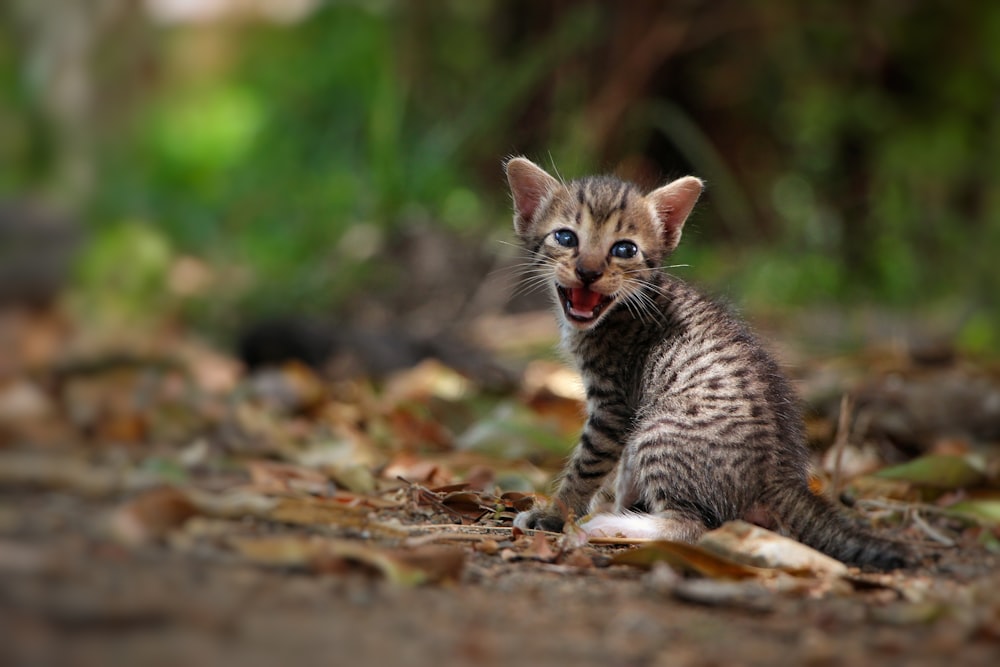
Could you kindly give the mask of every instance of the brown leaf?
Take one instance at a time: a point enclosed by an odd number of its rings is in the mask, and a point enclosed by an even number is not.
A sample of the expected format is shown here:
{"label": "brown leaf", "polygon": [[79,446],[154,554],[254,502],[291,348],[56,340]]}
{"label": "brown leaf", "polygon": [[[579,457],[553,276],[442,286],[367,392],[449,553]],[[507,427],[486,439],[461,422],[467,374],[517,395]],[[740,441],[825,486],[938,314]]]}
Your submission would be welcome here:
{"label": "brown leaf", "polygon": [[350,491],[357,493],[371,493],[375,491],[377,487],[377,482],[371,470],[367,465],[361,464],[349,464],[331,468],[330,472],[337,483]]}
{"label": "brown leaf", "polygon": [[425,402],[432,397],[456,400],[465,396],[470,389],[470,382],[455,371],[436,360],[428,359],[409,369],[393,374],[386,383],[382,397],[383,405],[391,409],[404,403],[417,402]]}
{"label": "brown leaf", "polygon": [[300,498],[281,498],[275,507],[268,512],[268,518],[281,522],[302,525],[332,525],[355,528],[362,527],[365,523],[370,512],[369,508],[345,504],[334,500],[306,497]]}
{"label": "brown leaf", "polygon": [[467,482],[460,482],[462,483],[448,484],[434,487],[427,489],[433,493],[442,494],[469,490],[470,486]]}
{"label": "brown leaf", "polygon": [[496,474],[493,468],[483,465],[475,465],[468,470],[465,475],[465,483],[472,489],[478,491],[488,491],[493,489],[496,478]]}
{"label": "brown leaf", "polygon": [[715,579],[735,579],[766,578],[771,576],[773,571],[741,564],[713,553],[695,545],[685,543],[668,541],[655,541],[634,549],[617,554],[611,560],[612,564],[630,565],[649,569],[655,562],[664,561],[676,569],[697,573]]}
{"label": "brown leaf", "polygon": [[451,483],[453,476],[449,471],[443,469],[437,463],[409,454],[404,453],[397,456],[389,463],[381,473],[383,478],[390,479],[402,479],[412,483],[423,483],[433,485],[441,485]]}
{"label": "brown leaf", "polygon": [[528,494],[520,492],[509,491],[502,494],[500,498],[507,506],[517,512],[525,511],[530,509],[534,506],[536,499],[535,494]]}
{"label": "brown leaf", "polygon": [[731,560],[753,566],[779,569],[794,574],[815,574],[831,576],[841,576],[847,573],[846,565],[801,543],[758,526],[741,521],[731,521],[719,528],[704,534],[698,542],[698,546]]}
{"label": "brown leaf", "polygon": [[545,533],[541,532],[535,532],[530,546],[524,553],[525,557],[544,562],[554,562],[559,555],[557,551],[553,549]]}
{"label": "brown leaf", "polygon": [[330,491],[330,481],[327,476],[315,470],[292,464],[263,460],[250,460],[246,464],[254,490],[264,493],[284,493],[292,491],[320,494]]}
{"label": "brown leaf", "polygon": [[581,569],[588,569],[594,567],[594,562],[592,557],[586,554],[583,550],[575,549],[565,554],[561,559],[562,564]]}
{"label": "brown leaf", "polygon": [[483,499],[478,493],[467,491],[457,491],[446,494],[441,500],[442,504],[452,510],[474,520],[478,519],[486,513],[492,511],[492,507],[484,506]]}
{"label": "brown leaf", "polygon": [[392,583],[409,586],[458,578],[464,566],[465,554],[462,549],[435,545],[409,549],[382,549],[360,542],[320,538],[313,536],[288,535],[262,538],[235,538],[230,542],[243,556],[254,562],[265,565],[302,567],[315,571],[327,572],[339,570],[338,561],[345,561],[360,564],[379,573]]}
{"label": "brown leaf", "polygon": [[400,407],[388,413],[388,420],[398,447],[405,451],[412,451],[428,447],[443,450],[448,450],[452,448],[454,438],[445,426],[436,420],[407,407]]}
{"label": "brown leaf", "polygon": [[143,493],[119,508],[114,514],[111,521],[112,531],[121,541],[131,545],[137,545],[165,537],[168,533],[184,524],[188,519],[201,513],[197,505],[182,491],[173,487],[163,487]]}

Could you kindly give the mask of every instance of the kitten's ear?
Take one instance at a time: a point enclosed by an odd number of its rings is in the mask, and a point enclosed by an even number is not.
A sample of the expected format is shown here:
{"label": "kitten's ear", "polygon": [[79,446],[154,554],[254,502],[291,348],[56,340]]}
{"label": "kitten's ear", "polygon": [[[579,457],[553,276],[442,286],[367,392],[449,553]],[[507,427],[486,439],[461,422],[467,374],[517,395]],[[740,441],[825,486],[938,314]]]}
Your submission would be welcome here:
{"label": "kitten's ear", "polygon": [[700,179],[692,176],[687,176],[676,180],[653,191],[647,195],[647,199],[652,205],[663,228],[663,239],[665,252],[674,251],[680,240],[682,227],[702,192],[704,185]]}
{"label": "kitten's ear", "polygon": [[542,169],[526,158],[516,157],[509,160],[504,167],[513,198],[515,211],[514,222],[515,231],[520,236],[526,236],[535,221],[535,217],[542,202],[560,186],[559,182]]}

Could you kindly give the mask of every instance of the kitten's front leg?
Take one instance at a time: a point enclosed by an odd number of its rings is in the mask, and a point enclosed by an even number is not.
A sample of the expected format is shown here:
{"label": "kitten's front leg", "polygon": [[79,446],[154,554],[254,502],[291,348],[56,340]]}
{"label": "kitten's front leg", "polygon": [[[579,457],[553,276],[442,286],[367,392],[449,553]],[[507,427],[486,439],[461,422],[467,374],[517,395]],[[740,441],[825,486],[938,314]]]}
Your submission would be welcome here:
{"label": "kitten's front leg", "polygon": [[617,463],[622,451],[625,435],[623,426],[610,416],[600,412],[594,412],[587,421],[578,443],[562,474],[558,490],[550,503],[518,514],[515,518],[514,525],[523,529],[537,529],[560,532],[568,515],[580,518],[586,514],[590,500]]}

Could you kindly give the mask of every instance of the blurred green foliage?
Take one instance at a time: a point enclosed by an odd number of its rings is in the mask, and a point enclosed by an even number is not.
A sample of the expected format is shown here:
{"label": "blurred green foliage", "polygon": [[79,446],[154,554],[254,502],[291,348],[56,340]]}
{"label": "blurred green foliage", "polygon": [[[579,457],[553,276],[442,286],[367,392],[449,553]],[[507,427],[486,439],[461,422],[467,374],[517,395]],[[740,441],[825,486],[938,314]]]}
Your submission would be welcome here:
{"label": "blurred green foliage", "polygon": [[[96,239],[81,268],[81,283],[90,288],[134,279],[138,303],[151,303],[149,280],[167,288],[171,258],[193,254],[214,268],[211,290],[180,302],[183,315],[223,329],[241,312],[325,310],[379,284],[380,258],[390,239],[415,224],[429,224],[469,238],[504,234],[509,214],[500,163],[505,156],[523,152],[569,176],[613,168],[647,185],[690,170],[708,178],[709,192],[674,261],[693,265],[682,274],[731,290],[753,306],[783,307],[827,301],[870,301],[910,309],[943,302],[968,316],[955,324],[961,342],[979,350],[997,345],[999,315],[992,309],[1000,281],[990,250],[1000,248],[1000,49],[1000,4],[986,0],[876,3],[602,2],[320,2],[298,22],[241,17],[205,23],[155,24],[141,12],[114,26],[146,38],[99,41],[90,69],[133,60],[146,65],[95,79],[106,88],[134,90],[125,111],[93,132],[94,188],[80,204]],[[20,37],[17,12],[7,8],[0,43],[0,79],[9,102],[0,108],[0,157],[15,167],[0,174],[0,187],[7,194],[45,186],[65,136],[27,72],[46,43]],[[150,238],[163,238],[154,268],[124,280],[99,264],[124,262],[123,238],[146,248]],[[99,119],[118,98],[96,95],[94,118]]]}

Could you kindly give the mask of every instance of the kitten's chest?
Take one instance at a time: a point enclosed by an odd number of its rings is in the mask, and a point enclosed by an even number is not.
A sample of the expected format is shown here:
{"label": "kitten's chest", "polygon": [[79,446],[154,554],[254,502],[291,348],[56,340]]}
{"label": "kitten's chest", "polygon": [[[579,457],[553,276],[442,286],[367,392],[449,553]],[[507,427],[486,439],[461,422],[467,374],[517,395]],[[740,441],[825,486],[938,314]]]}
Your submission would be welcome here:
{"label": "kitten's chest", "polygon": [[590,336],[584,339],[564,340],[564,346],[581,375],[588,399],[589,411],[612,407],[618,412],[635,412],[641,402],[649,358],[654,346],[651,336],[636,331],[611,329],[602,336]]}

